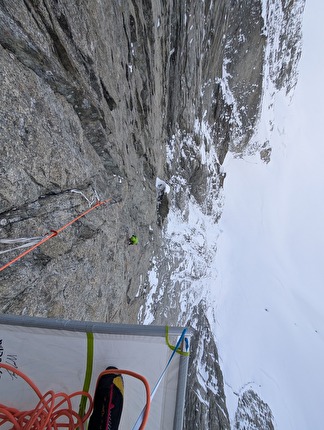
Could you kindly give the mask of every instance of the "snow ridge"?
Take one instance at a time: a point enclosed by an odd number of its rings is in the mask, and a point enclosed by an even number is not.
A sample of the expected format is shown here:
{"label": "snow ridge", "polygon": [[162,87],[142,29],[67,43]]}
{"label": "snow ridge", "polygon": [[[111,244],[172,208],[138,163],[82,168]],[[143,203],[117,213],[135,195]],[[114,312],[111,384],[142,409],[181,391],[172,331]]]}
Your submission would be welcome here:
{"label": "snow ridge", "polygon": [[[215,224],[219,218],[222,206],[222,200],[219,193],[219,174],[220,168],[216,152],[214,148],[211,129],[205,121],[196,119],[194,133],[191,135],[180,130],[173,136],[167,147],[167,159],[169,166],[181,160],[185,161],[184,169],[176,176],[171,177],[168,183],[170,190],[171,207],[168,217],[168,221],[164,229],[165,246],[167,250],[164,254],[163,261],[158,261],[156,257],[152,258],[152,265],[149,275],[150,284],[149,297],[141,311],[141,322],[150,323],[154,321],[158,305],[163,296],[168,299],[167,313],[170,308],[178,309],[180,304],[180,313],[178,313],[178,324],[185,324],[190,314],[190,309],[209,295],[206,279],[211,279],[213,275],[212,264],[215,257],[217,237],[219,233]],[[187,174],[190,163],[197,163],[208,171],[208,182],[202,204],[198,203],[192,193],[191,185]],[[160,269],[167,264],[169,276],[167,279],[159,279]],[[198,148],[196,142],[201,142]]]}

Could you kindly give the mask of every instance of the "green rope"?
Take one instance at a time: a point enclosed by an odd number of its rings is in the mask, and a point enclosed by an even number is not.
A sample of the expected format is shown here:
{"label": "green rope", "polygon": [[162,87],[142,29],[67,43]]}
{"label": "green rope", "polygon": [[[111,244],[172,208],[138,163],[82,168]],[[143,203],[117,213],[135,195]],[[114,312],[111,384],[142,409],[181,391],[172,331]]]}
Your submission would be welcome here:
{"label": "green rope", "polygon": [[[86,369],[83,387],[83,391],[88,392],[89,390],[92,374],[93,365],[94,345],[94,337],[93,333],[86,333],[87,337],[87,356]],[[82,418],[85,414],[85,413],[87,398],[86,396],[82,396],[81,399],[79,407],[79,416]]]}

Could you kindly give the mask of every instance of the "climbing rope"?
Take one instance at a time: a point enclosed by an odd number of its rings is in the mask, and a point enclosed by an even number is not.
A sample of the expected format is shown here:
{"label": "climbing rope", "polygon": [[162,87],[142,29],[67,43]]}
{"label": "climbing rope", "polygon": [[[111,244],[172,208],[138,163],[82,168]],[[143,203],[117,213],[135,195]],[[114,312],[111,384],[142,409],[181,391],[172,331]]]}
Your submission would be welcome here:
{"label": "climbing rope", "polygon": [[[68,395],[62,392],[56,393],[49,391],[43,396],[39,389],[30,378],[17,368],[0,362],[0,368],[6,369],[10,372],[19,376],[33,389],[39,399],[35,408],[27,411],[20,411],[14,408],[0,403],[0,427],[4,424],[12,424],[12,429],[19,430],[56,430],[63,428],[70,430],[74,430],[78,428],[84,430],[84,425],[92,413],[93,407],[93,401],[91,395],[85,391],[78,391]],[[101,372],[97,380],[97,386],[101,377],[107,374],[122,374],[131,376],[141,381],[144,385],[146,393],[146,403],[145,410],[139,430],[144,430],[148,419],[150,408],[150,388],[147,379],[139,374],[129,370],[122,370],[113,368]],[[82,417],[73,410],[71,399],[80,396],[85,396],[89,401],[89,407]]]}
{"label": "climbing rope", "polygon": [[[185,336],[187,331],[186,327],[182,332],[181,336],[179,338],[175,347],[173,347],[173,351],[164,369],[156,383],[153,389],[150,398],[151,403],[153,399],[171,363],[176,353],[179,353],[181,344],[185,340]],[[132,429],[133,430],[141,430],[142,428],[140,425],[141,422],[143,422],[146,411],[145,408],[144,408],[139,416]]]}
{"label": "climbing rope", "polygon": [[[61,428],[72,430],[79,428],[82,430],[84,428],[84,424],[90,416],[93,406],[93,402],[90,394],[82,391],[75,392],[69,395],[61,392],[57,394],[50,390],[43,396],[38,388],[30,378],[18,369],[4,363],[0,363],[0,368],[6,369],[22,378],[33,390],[36,394],[39,400],[35,408],[31,410],[23,411],[18,410],[0,403],[0,427],[4,424],[11,424],[15,430],[40,430],[49,429],[57,430]],[[79,396],[86,396],[89,401],[89,407],[82,419],[73,409],[71,399]]]}
{"label": "climbing rope", "polygon": [[7,245],[20,244],[22,245],[15,246],[11,248],[3,250],[0,251],[0,254],[4,254],[19,249],[29,247],[35,244],[43,238],[45,236],[39,236],[37,237],[24,238],[8,239],[0,239],[0,244]]}
{"label": "climbing rope", "polygon": [[56,236],[68,227],[89,213],[96,208],[105,204],[106,204],[112,200],[113,199],[108,199],[104,201],[97,201],[96,204],[91,207],[63,226],[57,230],[52,230],[44,237],[32,246],[27,250],[23,252],[13,259],[1,267],[0,268],[0,272],[2,271],[25,256],[44,243],[52,238]]}

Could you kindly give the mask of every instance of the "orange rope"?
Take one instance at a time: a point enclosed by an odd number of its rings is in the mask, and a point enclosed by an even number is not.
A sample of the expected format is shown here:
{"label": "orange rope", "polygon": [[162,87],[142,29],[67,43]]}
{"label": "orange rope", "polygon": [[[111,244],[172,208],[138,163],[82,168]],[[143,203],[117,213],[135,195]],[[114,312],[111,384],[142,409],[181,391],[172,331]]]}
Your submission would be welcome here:
{"label": "orange rope", "polygon": [[[72,430],[79,428],[83,430],[85,423],[91,415],[93,407],[93,401],[91,396],[88,392],[80,391],[68,395],[62,392],[56,393],[49,391],[43,396],[39,389],[28,376],[18,369],[4,363],[0,363],[0,368],[3,368],[21,377],[34,391],[40,400],[34,409],[26,411],[20,411],[16,409],[0,403],[0,427],[4,424],[9,423],[13,425],[12,429],[19,430],[57,430],[60,428],[65,428]],[[146,392],[146,406],[144,415],[139,430],[144,430],[147,423],[150,409],[150,387],[146,378],[139,374],[129,370],[109,369],[100,373],[97,382],[97,386],[101,376],[108,374],[123,374],[128,375],[140,380],[144,384]],[[82,418],[72,409],[71,399],[77,396],[86,396],[89,400],[89,406],[88,410]]]}
{"label": "orange rope", "polygon": [[[0,427],[7,422],[13,425],[12,429],[21,430],[37,430],[67,428],[70,430],[74,430],[78,428],[83,429],[84,425],[91,413],[93,405],[92,399],[89,393],[81,391],[76,392],[70,395],[63,393],[56,393],[49,391],[43,396],[31,379],[18,369],[4,363],[0,363],[1,367],[20,376],[35,392],[39,399],[38,403],[34,409],[25,411],[20,411],[14,408],[10,408],[0,403]],[[89,408],[85,415],[81,418],[72,408],[72,404],[71,399],[77,396],[86,396],[89,400]]]}
{"label": "orange rope", "polygon": [[108,199],[104,201],[97,201],[97,203],[93,206],[72,220],[59,229],[57,230],[51,230],[51,233],[50,233],[30,248],[25,251],[1,267],[0,268],[0,272],[2,271],[31,252],[38,247],[50,239],[56,236],[65,229],[74,223],[78,220],[83,217],[96,208],[107,203],[113,199]]}

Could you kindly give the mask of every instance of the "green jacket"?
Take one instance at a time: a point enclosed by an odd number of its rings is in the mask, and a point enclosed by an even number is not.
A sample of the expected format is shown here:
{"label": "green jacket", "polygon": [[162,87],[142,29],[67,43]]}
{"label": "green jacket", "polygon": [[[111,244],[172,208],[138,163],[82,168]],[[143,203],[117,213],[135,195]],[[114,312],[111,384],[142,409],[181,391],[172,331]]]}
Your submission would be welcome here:
{"label": "green jacket", "polygon": [[136,235],[132,235],[129,239],[129,244],[132,245],[137,245],[139,240],[138,241],[138,237]]}

